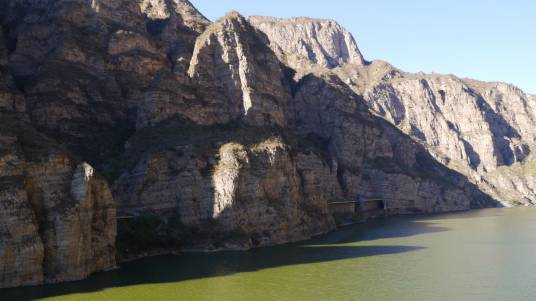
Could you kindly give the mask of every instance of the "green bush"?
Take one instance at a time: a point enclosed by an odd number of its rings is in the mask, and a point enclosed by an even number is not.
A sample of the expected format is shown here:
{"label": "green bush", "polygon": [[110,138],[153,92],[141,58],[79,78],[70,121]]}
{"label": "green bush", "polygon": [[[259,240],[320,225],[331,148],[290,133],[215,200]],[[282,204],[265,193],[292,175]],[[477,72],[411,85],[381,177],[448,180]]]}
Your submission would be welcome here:
{"label": "green bush", "polygon": [[157,249],[164,249],[179,248],[185,240],[190,238],[193,232],[191,229],[182,224],[178,216],[174,216],[170,218],[166,219],[152,213],[142,213],[134,218],[121,220],[118,221],[117,240],[116,244],[119,255],[125,255],[131,253],[137,253]]}
{"label": "green bush", "polygon": [[132,255],[137,255],[144,252],[155,250],[178,250],[184,247],[191,246],[192,241],[201,242],[205,242],[216,247],[222,247],[226,242],[247,240],[250,237],[241,229],[237,229],[230,231],[222,231],[223,227],[218,220],[210,219],[203,220],[197,228],[189,227],[183,224],[179,216],[175,215],[165,218],[159,216],[153,213],[145,212],[131,219],[123,219],[118,221],[118,225],[116,245],[119,258],[127,258]]}

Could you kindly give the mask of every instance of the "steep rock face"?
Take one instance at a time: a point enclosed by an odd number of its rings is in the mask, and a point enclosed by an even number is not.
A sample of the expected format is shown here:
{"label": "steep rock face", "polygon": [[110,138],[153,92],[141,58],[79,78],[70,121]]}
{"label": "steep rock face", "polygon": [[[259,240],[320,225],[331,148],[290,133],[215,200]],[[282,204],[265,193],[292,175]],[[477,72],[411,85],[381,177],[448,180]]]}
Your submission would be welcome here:
{"label": "steep rock face", "polygon": [[0,264],[2,272],[0,276],[0,287],[11,287],[23,285],[35,285],[43,283],[44,277],[43,269],[44,249],[43,243],[38,231],[39,229],[35,214],[24,188],[23,175],[24,170],[20,166],[20,158],[10,150],[16,142],[16,138],[3,136],[0,139],[0,149],[2,154],[0,158],[0,177],[1,181],[0,198],[0,218],[2,222],[0,226]]}
{"label": "steep rock face", "polygon": [[193,102],[199,103],[186,75],[188,65],[196,38],[208,24],[207,20],[186,1],[77,1],[63,0],[34,2],[8,1],[4,3],[6,13],[1,15],[9,46],[8,61],[19,88],[23,90],[26,97],[28,114],[37,127],[66,144],[69,149],[98,164],[121,151],[123,142],[136,128],[153,124],[175,115],[196,120],[195,110],[203,106],[191,107]]}
{"label": "steep rock face", "polygon": [[[240,233],[239,247],[246,247],[270,245],[307,238],[333,229],[334,224],[327,210],[327,200],[341,194],[336,181],[336,176],[326,162],[313,153],[294,153],[289,145],[277,136],[263,138],[262,131],[257,135],[249,129],[213,130],[218,134],[208,135],[204,130],[201,138],[196,134],[189,138],[171,139],[164,149],[146,154],[132,170],[119,178],[114,189],[121,211],[127,213],[143,210],[155,210],[163,216],[175,215],[186,227],[204,229],[209,221],[217,222],[219,226],[213,232]],[[203,241],[185,241],[184,245],[192,247],[217,248],[214,240]],[[225,241],[224,246],[233,248],[232,241]],[[140,142],[133,141],[133,148]]]}
{"label": "steep rock face", "polygon": [[469,176],[473,182],[489,193],[506,202],[533,203],[536,199],[534,192],[530,189],[525,189],[518,200],[506,195],[513,194],[519,195],[519,191],[513,183],[524,183],[518,179],[490,176],[499,167],[508,167],[525,161],[531,153],[534,142],[534,132],[530,126],[534,121],[536,109],[534,100],[515,87],[501,83],[495,84],[459,79],[453,76],[404,74],[400,76],[370,84],[364,95],[372,110],[392,123],[424,145],[441,162]]}
{"label": "steep rock face", "polygon": [[27,125],[14,121],[8,116],[3,115],[0,143],[0,217],[2,221],[0,228],[0,276],[0,287],[9,287],[25,285],[33,285],[83,279],[93,272],[106,270],[115,267],[115,209],[111,193],[105,181],[93,175],[93,169],[87,164],[77,164],[53,145],[47,146],[51,142],[38,134]]}
{"label": "steep rock face", "polygon": [[279,58],[289,66],[297,70],[316,68],[333,68],[347,64],[363,65],[365,62],[352,35],[345,29],[336,22],[331,20],[321,20],[306,18],[279,19],[267,17],[250,17],[248,19],[252,25],[267,35],[270,41],[270,45]]}
{"label": "steep rock face", "polygon": [[322,79],[311,75],[301,79],[294,102],[296,107],[297,131],[308,138],[325,143],[327,150],[335,164],[339,183],[346,199],[355,199],[359,197],[369,197],[387,199],[399,212],[439,212],[468,209],[472,207],[488,206],[494,203],[492,199],[480,192],[463,176],[444,167],[427,154],[425,149],[383,120],[369,113],[364,100],[358,96],[337,77],[333,76]]}
{"label": "steep rock face", "polygon": [[[138,87],[143,87],[156,65],[164,65],[165,57],[159,58],[151,54],[136,58],[136,64],[127,61],[131,52],[123,53],[112,46],[113,55],[108,55],[108,41],[132,35],[114,35],[115,30],[129,33],[134,28],[145,28],[144,23],[138,8],[129,1],[28,1],[7,1],[8,11],[2,21],[11,44],[9,56],[9,66],[20,88],[26,97],[28,115],[36,126],[64,142],[70,149],[87,157],[95,157],[110,150],[97,147],[103,144],[113,145],[119,136],[110,129],[129,129],[127,101],[135,97]],[[137,70],[140,76],[136,78],[135,84],[129,81]],[[126,81],[131,85],[128,91],[120,88]],[[122,20],[120,24],[115,20]]]}
{"label": "steep rock face", "polygon": [[[347,52],[331,51],[330,57],[341,63],[329,65],[324,60],[314,61],[316,51],[306,51],[321,45],[323,49],[337,49],[341,44],[339,37],[348,34],[334,22],[329,26],[318,20],[300,19],[289,19],[285,20],[262,17],[250,17],[250,22],[267,36],[271,48],[285,64],[297,71],[298,79],[311,73],[321,77],[328,76],[338,77],[343,83],[340,87],[349,86],[356,95],[362,95],[369,109],[375,114],[382,117],[418,142],[441,163],[467,176],[470,181],[505,204],[514,203],[533,204],[536,196],[525,176],[511,172],[504,173],[508,168],[517,164],[524,166],[530,155],[534,144],[534,131],[530,125],[534,123],[536,104],[533,97],[510,85],[499,83],[486,83],[449,76],[405,73],[384,62],[378,61],[366,63],[357,59],[348,59]],[[322,37],[317,31],[317,27],[336,29],[337,34]],[[316,121],[325,120],[327,113],[308,116]],[[347,135],[356,127],[351,125],[343,132]],[[297,114],[305,114],[303,108],[297,108]],[[503,176],[496,176],[498,167],[503,172]],[[359,51],[355,49],[353,57],[360,57]],[[347,40],[354,41],[349,34]],[[300,52],[301,44],[304,50]]]}
{"label": "steep rock face", "polygon": [[193,46],[198,35],[202,33],[210,23],[188,0],[144,0],[139,3],[141,11],[145,14],[148,32],[164,47],[166,52],[172,63],[175,73],[185,73],[193,51]]}
{"label": "steep rock face", "polygon": [[[442,152],[448,154],[459,153],[462,157],[451,158],[476,169],[493,170],[498,166],[507,165],[523,160],[529,153],[528,145],[522,141],[521,130],[528,134],[526,142],[534,139],[526,127],[533,118],[533,104],[527,102],[527,98],[515,94],[509,95],[509,107],[501,106],[504,95],[497,90],[485,90],[481,92],[470,87],[456,77],[442,76],[408,76],[388,83],[382,83],[374,87],[367,96],[373,109],[377,112],[386,116],[390,121],[409,133],[413,130],[412,134]],[[516,114],[516,110],[525,110],[519,114]]]}
{"label": "steep rock face", "polygon": [[[214,170],[213,179],[215,201],[211,216],[221,221],[223,225],[232,229],[240,227],[247,233],[259,233],[255,238],[259,245],[269,245],[289,241],[301,240],[305,237],[310,237],[332,230],[334,225],[328,214],[326,197],[334,188],[322,192],[322,188],[332,186],[328,178],[334,178],[326,165],[314,166],[310,173],[309,178],[299,177],[303,167],[311,168],[305,160],[310,159],[313,163],[320,158],[306,158],[304,153],[293,159],[287,145],[277,139],[271,139],[259,143],[248,149],[241,145],[232,143],[223,145],[220,149],[219,154],[220,160]],[[302,183],[311,189],[304,191],[311,196],[316,194],[316,198],[306,198],[301,188]],[[320,180],[321,175],[329,175],[324,184]]]}
{"label": "steep rock face", "polygon": [[[233,12],[212,24],[186,0],[70,0],[18,1],[0,1],[0,238],[0,286],[29,285],[78,279],[114,266],[116,223],[114,198],[122,216],[122,231],[141,244],[142,249],[119,250],[135,257],[153,247],[146,239],[165,251],[187,249],[240,249],[305,239],[332,230],[335,226],[328,203],[334,201],[354,201],[359,197],[383,198],[390,203],[388,214],[441,212],[497,205],[496,199],[532,204],[534,192],[533,158],[535,98],[509,85],[484,83],[447,76],[407,74],[383,62],[365,62],[351,35],[335,22],[300,18],[285,20],[260,17],[245,18]],[[105,174],[113,188],[111,193],[106,181],[97,176],[92,166]],[[61,145],[34,131],[35,126]],[[92,164],[79,163],[74,156]]]}
{"label": "steep rock face", "polygon": [[280,127],[286,127],[285,108],[290,97],[289,89],[284,85],[284,77],[278,60],[255,30],[243,17],[236,12],[232,12],[209,27],[197,41],[188,73],[197,85],[201,87],[202,98],[212,100],[211,107],[221,110],[221,105],[230,110],[225,114],[213,112],[214,118],[227,118],[217,121],[222,122],[243,118],[249,124],[260,126],[267,125],[276,125]]}

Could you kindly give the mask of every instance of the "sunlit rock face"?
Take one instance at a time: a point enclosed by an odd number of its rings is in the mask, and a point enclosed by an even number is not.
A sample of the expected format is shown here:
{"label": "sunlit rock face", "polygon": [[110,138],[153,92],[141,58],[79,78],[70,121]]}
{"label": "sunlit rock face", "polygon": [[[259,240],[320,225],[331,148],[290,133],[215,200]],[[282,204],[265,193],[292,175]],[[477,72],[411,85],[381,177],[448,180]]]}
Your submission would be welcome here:
{"label": "sunlit rock face", "polygon": [[[536,200],[534,191],[535,97],[507,84],[481,82],[442,75],[408,74],[382,61],[366,62],[351,34],[334,21],[303,18],[283,19],[243,16],[234,11],[211,23],[187,0],[63,0],[25,1],[6,0],[0,3],[0,287],[32,285],[81,279],[92,273],[115,267],[115,259],[188,249],[203,250],[244,249],[306,239],[336,228],[328,203],[370,197],[390,200],[392,214],[443,212],[508,204],[533,204]],[[116,208],[124,219],[116,231]]]}
{"label": "sunlit rock face", "polygon": [[294,69],[327,68],[330,69],[348,64],[363,65],[365,62],[352,35],[345,29],[336,22],[331,20],[322,20],[306,18],[280,19],[268,17],[249,17],[249,22],[261,31],[267,36],[274,51],[280,58],[284,62]]}
{"label": "sunlit rock face", "polygon": [[[282,137],[259,133],[257,137],[254,130],[240,129],[236,135],[234,131],[218,130],[217,134],[210,135],[208,130],[197,140],[193,137],[185,137],[180,141],[176,140],[164,149],[155,150],[145,155],[130,172],[123,174],[116,182],[114,190],[121,211],[127,213],[142,209],[151,209],[163,216],[178,216],[185,226],[203,230],[217,222],[218,228],[211,231],[225,233],[234,233],[239,236],[224,242],[202,239],[184,242],[188,247],[208,249],[225,248],[249,248],[255,246],[263,246],[298,240],[332,230],[335,226],[327,207],[327,201],[341,194],[335,174],[326,161],[312,153],[294,152]],[[134,141],[131,151],[138,147]]]}
{"label": "sunlit rock face", "polygon": [[277,58],[266,45],[266,41],[251,26],[246,19],[234,11],[211,25],[203,35],[197,40],[188,74],[201,89],[202,99],[209,99],[222,104],[212,106],[216,109],[226,108],[230,110],[224,114],[215,111],[214,116],[225,116],[231,120],[242,119],[248,124],[260,126],[275,126],[286,127],[285,109],[290,99],[290,89],[286,86],[280,64]]}
{"label": "sunlit rock face", "polygon": [[0,142],[0,235],[0,287],[7,287],[44,284],[83,279],[94,272],[115,268],[115,238],[116,232],[115,207],[110,189],[104,180],[93,174],[93,168],[86,163],[78,164],[68,156],[62,153],[49,141],[22,122],[13,121],[7,116],[2,116]]}
{"label": "sunlit rock face", "polygon": [[471,80],[464,80],[451,76],[416,74],[418,75],[405,74],[395,78],[371,83],[364,95],[366,100],[372,111],[383,117],[422,144],[441,162],[450,167],[465,174],[477,185],[506,204],[510,202],[529,204],[536,202],[536,195],[530,190],[531,183],[522,173],[515,176],[497,176],[502,173],[510,174],[520,166],[530,165],[532,161],[531,156],[534,145],[534,132],[530,126],[535,120],[536,102],[528,95],[513,86],[500,83],[484,83]]}
{"label": "sunlit rock face", "polygon": [[[532,181],[526,171],[532,169],[532,149],[535,144],[535,132],[531,126],[535,121],[536,105],[534,97],[511,85],[500,83],[488,83],[458,78],[452,75],[416,74],[405,73],[382,61],[365,62],[352,42],[354,38],[342,38],[350,35],[333,21],[314,20],[305,18],[279,19],[264,17],[249,17],[251,24],[265,34],[271,48],[286,65],[294,69],[298,79],[312,73],[316,76],[333,76],[338,78],[356,94],[362,96],[363,101],[372,113],[383,118],[419,143],[437,160],[446,166],[467,176],[470,181],[505,205],[513,203],[532,204],[536,202]],[[320,120],[317,114],[310,117]],[[297,114],[304,114],[303,107]],[[347,53],[339,49],[350,49]],[[339,59],[334,61],[329,59],[334,57]],[[322,31],[331,33],[326,36]]]}

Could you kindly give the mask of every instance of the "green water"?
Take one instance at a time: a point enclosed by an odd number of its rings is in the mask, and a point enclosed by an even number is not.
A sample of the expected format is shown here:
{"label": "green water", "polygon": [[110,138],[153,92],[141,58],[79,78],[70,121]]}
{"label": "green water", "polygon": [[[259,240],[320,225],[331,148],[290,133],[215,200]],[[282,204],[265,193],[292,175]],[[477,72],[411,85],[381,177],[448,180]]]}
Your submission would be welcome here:
{"label": "green water", "polygon": [[96,275],[85,281],[51,286],[0,291],[0,300],[102,300],[256,300],[472,300],[536,300],[536,209],[520,209],[493,209],[425,217],[397,217],[344,228],[325,237],[302,243],[245,252],[228,252],[216,254],[191,254],[150,258],[122,265],[120,270]]}

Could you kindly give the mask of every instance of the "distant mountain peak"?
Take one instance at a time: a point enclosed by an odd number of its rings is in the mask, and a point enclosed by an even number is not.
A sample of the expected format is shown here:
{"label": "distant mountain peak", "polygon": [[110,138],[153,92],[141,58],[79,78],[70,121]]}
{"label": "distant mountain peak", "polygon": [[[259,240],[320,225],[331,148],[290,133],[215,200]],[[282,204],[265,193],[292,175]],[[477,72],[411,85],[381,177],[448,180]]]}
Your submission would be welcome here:
{"label": "distant mountain peak", "polygon": [[285,19],[257,16],[253,16],[248,19],[251,24],[259,30],[268,36],[272,48],[281,59],[291,67],[295,69],[308,69],[318,66],[329,68],[334,68],[349,64],[364,65],[365,61],[351,33],[349,32],[334,20],[315,19],[303,17]]}

